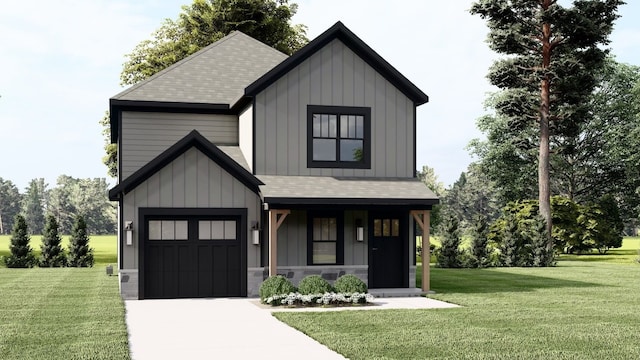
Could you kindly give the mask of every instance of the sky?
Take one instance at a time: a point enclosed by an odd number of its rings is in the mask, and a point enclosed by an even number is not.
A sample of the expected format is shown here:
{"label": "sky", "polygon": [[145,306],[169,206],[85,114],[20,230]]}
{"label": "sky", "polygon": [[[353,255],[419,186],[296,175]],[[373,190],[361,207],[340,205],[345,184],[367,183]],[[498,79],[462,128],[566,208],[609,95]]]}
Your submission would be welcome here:
{"label": "sky", "polygon": [[[79,178],[107,177],[106,168],[102,163],[104,140],[99,122],[108,108],[108,99],[121,91],[119,76],[127,53],[159,27],[165,18],[176,19],[182,5],[189,4],[191,0],[34,0],[3,2],[0,8],[0,177],[14,182],[22,192],[31,179],[42,177],[53,187],[58,176],[64,174]],[[431,166],[445,185],[451,185],[473,160],[466,148],[471,139],[483,137],[475,127],[476,119],[486,113],[482,103],[489,92],[495,91],[485,78],[488,68],[497,57],[485,43],[487,28],[483,20],[468,13],[472,0],[415,0],[297,0],[299,10],[292,22],[308,25],[307,35],[311,40],[339,20],[428,95],[431,100],[417,109],[417,167]],[[621,16],[611,37],[611,50],[619,61],[640,66],[640,1],[629,0],[618,10]]]}

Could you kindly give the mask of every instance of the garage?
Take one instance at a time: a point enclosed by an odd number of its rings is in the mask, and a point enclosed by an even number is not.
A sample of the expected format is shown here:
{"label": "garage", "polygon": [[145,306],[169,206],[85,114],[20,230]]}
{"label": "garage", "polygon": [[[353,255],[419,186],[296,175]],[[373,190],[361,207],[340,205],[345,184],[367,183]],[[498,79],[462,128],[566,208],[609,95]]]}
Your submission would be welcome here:
{"label": "garage", "polygon": [[[144,221],[142,254],[141,259],[140,298],[153,299],[172,298],[235,297],[246,296],[246,238],[243,234],[244,217],[240,214],[241,210],[228,209],[224,215],[164,215],[148,213],[143,215]],[[208,212],[220,213],[219,210],[212,209]]]}

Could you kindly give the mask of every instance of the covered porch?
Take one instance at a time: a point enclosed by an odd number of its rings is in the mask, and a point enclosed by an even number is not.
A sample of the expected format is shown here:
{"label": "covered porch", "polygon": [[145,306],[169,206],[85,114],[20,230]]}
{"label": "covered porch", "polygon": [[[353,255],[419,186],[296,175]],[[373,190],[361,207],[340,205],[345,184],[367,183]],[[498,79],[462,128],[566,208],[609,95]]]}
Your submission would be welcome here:
{"label": "covered porch", "polygon": [[404,179],[384,180],[364,178],[347,178],[306,176],[258,176],[265,185],[261,187],[263,206],[263,226],[261,247],[264,276],[283,275],[291,279],[294,284],[306,275],[317,274],[331,281],[344,274],[351,273],[363,279],[373,291],[384,291],[387,297],[397,293],[403,296],[429,291],[429,266],[422,267],[422,290],[415,291],[415,228],[422,232],[423,258],[429,258],[429,221],[431,206],[438,203],[437,197],[422,183],[415,179]]}

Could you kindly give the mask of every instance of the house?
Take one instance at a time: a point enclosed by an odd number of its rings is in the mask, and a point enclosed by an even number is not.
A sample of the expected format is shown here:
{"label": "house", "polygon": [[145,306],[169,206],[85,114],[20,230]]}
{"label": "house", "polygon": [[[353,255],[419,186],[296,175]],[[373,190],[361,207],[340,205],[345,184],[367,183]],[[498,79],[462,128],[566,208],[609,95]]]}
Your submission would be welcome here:
{"label": "house", "polygon": [[[426,95],[341,23],[337,23],[290,57],[237,31],[110,99],[111,141],[118,144],[119,182],[109,193],[110,199],[119,203],[119,271],[121,296],[140,300],[151,298],[257,296],[260,284],[268,275],[283,274],[295,283],[308,274],[319,274],[331,281],[343,274],[356,274],[372,288],[413,288],[415,284],[415,229],[424,227],[428,235],[429,211],[439,199],[416,178],[416,107],[429,101]],[[429,273],[425,266],[423,291],[429,288]]]}

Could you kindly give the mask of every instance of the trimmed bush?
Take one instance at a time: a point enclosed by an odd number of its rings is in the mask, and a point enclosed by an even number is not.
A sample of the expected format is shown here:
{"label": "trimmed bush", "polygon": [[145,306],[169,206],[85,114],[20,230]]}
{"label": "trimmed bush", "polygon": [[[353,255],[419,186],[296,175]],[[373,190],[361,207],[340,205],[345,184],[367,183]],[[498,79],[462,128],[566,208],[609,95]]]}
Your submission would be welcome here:
{"label": "trimmed bush", "polygon": [[287,279],[281,275],[278,275],[267,278],[261,285],[259,291],[260,298],[263,303],[267,298],[279,295],[286,295],[295,292],[296,290],[292,283]]}
{"label": "trimmed bush", "polygon": [[359,278],[354,275],[347,274],[340,277],[335,281],[334,285],[336,292],[341,293],[368,293],[367,285]]}
{"label": "trimmed bush", "polygon": [[302,295],[315,294],[322,294],[334,291],[333,290],[332,286],[324,279],[319,275],[309,275],[301,280],[298,286],[298,290]]}

